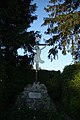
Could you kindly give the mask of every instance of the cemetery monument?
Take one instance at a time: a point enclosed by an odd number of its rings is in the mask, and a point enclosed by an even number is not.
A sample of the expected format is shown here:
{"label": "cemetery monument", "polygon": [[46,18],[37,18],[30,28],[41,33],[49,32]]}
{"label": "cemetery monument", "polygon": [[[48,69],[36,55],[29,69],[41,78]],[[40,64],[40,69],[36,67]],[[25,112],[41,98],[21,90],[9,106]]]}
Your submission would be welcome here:
{"label": "cemetery monument", "polygon": [[46,46],[46,44],[44,44],[44,46],[41,50],[39,46],[41,44],[37,44],[37,40],[36,43],[36,44],[33,48],[35,51],[36,52],[34,57],[34,61],[36,66],[36,71],[35,69],[36,75],[35,73],[36,78],[34,83],[33,84],[29,84],[26,86],[25,87],[23,92],[19,95],[18,96],[17,100],[16,101],[16,106],[19,108],[27,107],[31,109],[35,109],[33,110],[38,109],[38,110],[41,109],[54,110],[55,112],[56,108],[48,94],[47,89],[45,85],[40,83],[38,80],[37,76],[39,68],[39,63],[44,63],[44,62],[41,58],[40,56],[41,52]]}

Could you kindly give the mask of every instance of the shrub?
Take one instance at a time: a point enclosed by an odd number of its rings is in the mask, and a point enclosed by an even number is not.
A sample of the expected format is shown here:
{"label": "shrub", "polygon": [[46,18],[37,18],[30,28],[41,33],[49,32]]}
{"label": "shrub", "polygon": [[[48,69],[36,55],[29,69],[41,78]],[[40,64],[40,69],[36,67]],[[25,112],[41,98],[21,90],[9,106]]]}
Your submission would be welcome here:
{"label": "shrub", "polygon": [[65,110],[68,114],[74,118],[74,120],[78,119],[76,120],[80,119],[80,114],[79,116],[80,112],[80,64],[75,64],[73,65],[67,66],[64,70],[62,75],[64,80],[63,93],[63,101]]}

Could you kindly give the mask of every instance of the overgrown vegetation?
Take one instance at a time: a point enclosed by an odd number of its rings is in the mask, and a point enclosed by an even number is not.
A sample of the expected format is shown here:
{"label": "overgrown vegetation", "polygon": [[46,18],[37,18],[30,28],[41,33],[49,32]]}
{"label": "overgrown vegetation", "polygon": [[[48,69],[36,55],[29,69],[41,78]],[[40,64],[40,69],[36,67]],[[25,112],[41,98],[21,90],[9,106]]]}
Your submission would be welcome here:
{"label": "overgrown vegetation", "polygon": [[79,116],[80,110],[80,64],[76,64],[72,65],[65,67],[64,71],[62,75],[63,77],[64,82],[63,86],[64,84],[63,89],[63,96],[62,94],[63,98],[64,109],[67,113],[68,114],[73,118],[76,120],[80,119],[80,114]]}
{"label": "overgrown vegetation", "polygon": [[[63,73],[60,73],[60,71],[54,71],[40,70],[38,73],[38,80],[42,83],[43,83],[47,86],[48,92],[51,97],[57,108],[57,112],[53,113],[55,112],[43,111],[44,110],[39,111],[35,111],[36,113],[37,118],[35,119],[42,120],[44,119],[49,120],[63,120],[61,119],[65,120],[65,113],[72,118],[74,119],[72,120],[78,120],[80,117],[79,118],[80,108],[79,110],[80,106],[80,64],[73,64],[75,65],[70,65],[65,67]],[[17,97],[18,94],[23,90],[26,85],[34,82],[35,80],[35,72],[36,71],[27,69],[27,67],[21,67],[21,66],[16,68],[10,65],[8,69],[9,70],[9,74],[7,78],[7,76],[5,63],[4,62],[0,62],[0,100],[0,114],[1,120],[11,120],[9,119],[22,120],[20,119],[29,120],[33,118],[30,118],[34,116],[34,111],[30,110],[27,110],[27,108],[24,108],[24,110],[18,110],[15,108],[14,107],[15,101]]]}

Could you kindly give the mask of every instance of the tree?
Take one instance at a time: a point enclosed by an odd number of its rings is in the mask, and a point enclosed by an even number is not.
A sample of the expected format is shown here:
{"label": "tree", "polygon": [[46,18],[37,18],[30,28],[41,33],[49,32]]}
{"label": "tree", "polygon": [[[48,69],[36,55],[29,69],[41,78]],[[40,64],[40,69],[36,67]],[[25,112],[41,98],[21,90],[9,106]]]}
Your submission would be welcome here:
{"label": "tree", "polygon": [[15,65],[19,61],[17,53],[17,49],[21,47],[25,49],[25,51],[31,52],[29,53],[31,54],[27,54],[26,57],[26,62],[28,65],[32,63],[31,62],[33,58],[33,54],[34,54],[32,50],[29,45],[30,44],[34,44],[35,42],[35,36],[37,33],[36,31],[34,34],[34,31],[28,32],[27,33],[27,29],[31,26],[30,25],[33,21],[37,19],[37,17],[34,13],[36,9],[36,4],[32,4],[32,0],[3,0],[1,1],[0,2],[0,57],[4,59],[5,59],[6,62],[9,66],[9,64],[13,64]]}
{"label": "tree", "polygon": [[[51,0],[49,1],[50,5],[49,5],[45,8],[44,8],[46,12],[50,13],[49,14],[48,17],[44,18],[44,22],[43,25],[48,25],[47,31],[44,33],[49,34],[53,35],[52,36],[49,40],[45,41],[49,43],[54,46],[55,52],[52,51],[54,50],[50,50],[49,53],[49,58],[52,58],[52,54],[54,59],[56,57],[54,57],[57,53],[55,47],[56,47],[61,50],[62,50],[62,54],[66,55],[67,52],[71,52],[72,55],[75,56],[75,60],[76,59],[80,58],[80,38],[79,34],[80,30],[80,5],[79,0],[70,0],[72,1],[66,0]],[[56,54],[53,54],[54,53]]]}
{"label": "tree", "polygon": [[[0,0],[0,80],[1,78],[0,87],[0,105],[2,106],[0,109],[1,110],[9,109],[14,101],[15,101],[15,96],[16,98],[17,90],[15,93],[15,91],[18,87],[18,86],[21,81],[21,79],[19,79],[19,84],[18,81],[17,75],[15,79],[15,75],[18,74],[15,72],[19,70],[18,69],[22,72],[23,72],[23,67],[27,72],[27,69],[25,68],[31,69],[33,60],[34,53],[32,50],[32,49],[29,44],[34,45],[35,43],[35,37],[38,32],[30,31],[29,33],[27,30],[30,26],[31,23],[33,23],[33,21],[37,19],[37,18],[34,13],[36,9],[36,4],[31,4],[32,0]],[[18,56],[17,51],[18,48],[22,48],[21,47],[25,49],[25,52],[28,53],[24,56]],[[21,67],[16,67],[19,65]],[[22,77],[20,73],[19,75],[21,77]],[[22,82],[23,84],[24,86],[24,82]],[[16,79],[16,84],[15,82]],[[23,78],[22,79],[23,81]]]}

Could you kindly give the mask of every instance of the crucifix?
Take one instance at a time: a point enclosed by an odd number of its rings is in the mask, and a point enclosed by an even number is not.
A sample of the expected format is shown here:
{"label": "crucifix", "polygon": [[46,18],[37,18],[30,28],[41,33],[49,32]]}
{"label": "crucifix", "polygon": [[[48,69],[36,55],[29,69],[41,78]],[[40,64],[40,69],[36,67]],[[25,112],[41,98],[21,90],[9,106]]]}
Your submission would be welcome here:
{"label": "crucifix", "polygon": [[[35,47],[34,48],[35,52],[36,51],[34,58],[34,59],[36,70],[35,82],[36,84],[38,80],[36,79],[38,79],[37,75],[38,73],[39,68],[40,70],[39,63],[43,64],[44,62],[45,61],[41,59],[40,54],[41,56],[41,51],[45,48],[47,44],[40,44],[38,43],[40,39],[39,37],[36,37],[35,41],[36,43]],[[45,46],[41,48],[39,46]]]}
{"label": "crucifix", "polygon": [[[35,51],[34,59],[36,70],[35,82],[37,85],[38,80],[37,80],[38,78],[37,73],[38,75],[38,70],[40,70],[39,63],[43,64],[44,62],[45,61],[41,59],[40,54],[41,56],[41,51],[48,45],[50,44],[40,44],[38,43],[40,39],[39,37],[36,37],[35,41],[36,43],[37,44],[33,47],[30,45]],[[45,46],[42,48],[38,47],[40,46]]]}

